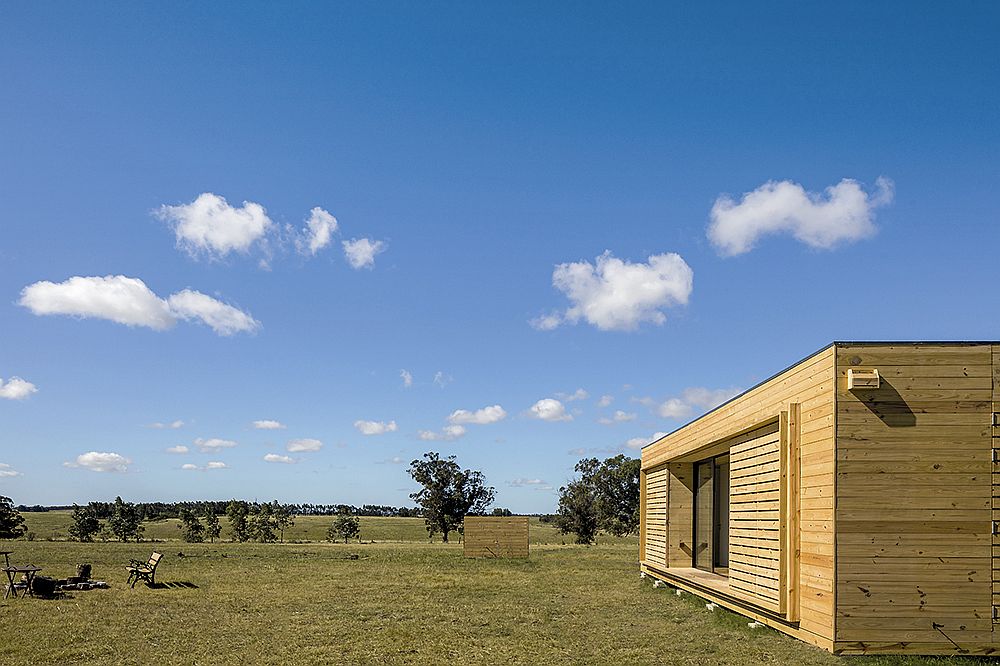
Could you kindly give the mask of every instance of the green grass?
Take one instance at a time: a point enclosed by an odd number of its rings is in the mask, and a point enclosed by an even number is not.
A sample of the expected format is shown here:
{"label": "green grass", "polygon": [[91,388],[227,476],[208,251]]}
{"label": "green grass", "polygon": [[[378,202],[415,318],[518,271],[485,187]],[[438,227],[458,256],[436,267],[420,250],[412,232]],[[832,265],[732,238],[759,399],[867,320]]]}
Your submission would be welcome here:
{"label": "green grass", "polygon": [[[95,577],[109,580],[112,589],[70,593],[54,600],[20,599],[0,603],[0,664],[235,664],[262,663],[301,664],[482,664],[800,664],[804,665],[973,664],[976,660],[878,657],[844,660],[770,630],[748,631],[745,618],[720,610],[711,613],[693,596],[678,597],[638,577],[634,538],[592,547],[561,545],[562,538],[547,526],[533,524],[532,539],[551,543],[533,546],[530,560],[467,560],[458,544],[428,544],[421,520],[367,519],[361,525],[377,543],[189,544],[178,541],[155,545],[166,554],[157,572],[163,587],[126,589],[124,566],[130,558],[146,559],[154,544],[91,543],[40,540],[43,533],[54,539],[64,527],[49,513],[27,517],[39,539],[3,543],[14,549],[14,561],[42,566],[46,575],[70,576],[79,562],[92,563]],[[294,538],[322,537],[330,519],[299,520],[302,531]],[[176,528],[158,524],[154,530],[176,537]]]}

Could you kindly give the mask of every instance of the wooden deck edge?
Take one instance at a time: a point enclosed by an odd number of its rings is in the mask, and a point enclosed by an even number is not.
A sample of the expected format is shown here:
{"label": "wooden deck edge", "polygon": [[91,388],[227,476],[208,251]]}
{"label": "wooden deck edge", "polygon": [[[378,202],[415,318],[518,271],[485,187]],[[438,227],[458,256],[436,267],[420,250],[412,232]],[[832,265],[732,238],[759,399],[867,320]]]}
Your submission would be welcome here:
{"label": "wooden deck edge", "polygon": [[693,582],[670,574],[646,563],[640,562],[640,571],[663,581],[676,588],[681,589],[713,602],[726,609],[762,623],[781,632],[830,652],[834,652],[834,641],[830,638],[819,635],[799,627],[797,623],[789,623],[775,613],[757,607],[736,597],[724,594]]}

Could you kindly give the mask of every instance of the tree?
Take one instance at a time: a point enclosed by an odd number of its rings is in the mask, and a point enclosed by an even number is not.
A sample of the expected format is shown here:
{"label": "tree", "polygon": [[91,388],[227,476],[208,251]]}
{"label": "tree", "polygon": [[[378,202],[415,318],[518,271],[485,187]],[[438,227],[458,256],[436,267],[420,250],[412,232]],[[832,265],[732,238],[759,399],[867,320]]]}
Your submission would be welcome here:
{"label": "tree", "polygon": [[244,542],[250,540],[250,534],[248,528],[248,520],[249,508],[246,502],[238,500],[231,500],[227,506],[226,511],[233,541]]}
{"label": "tree", "polygon": [[21,537],[26,533],[27,529],[25,525],[23,516],[15,509],[11,498],[0,495],[0,539],[13,539]]}
{"label": "tree", "polygon": [[205,537],[209,538],[211,543],[214,543],[214,539],[220,537],[221,533],[221,527],[219,519],[214,510],[209,509],[205,518]]}
{"label": "tree", "polygon": [[119,496],[115,500],[110,518],[108,520],[107,526],[109,530],[119,541],[126,542],[130,539],[135,539],[138,543],[144,530],[140,513],[134,504],[126,502]]}
{"label": "tree", "polygon": [[327,532],[328,539],[332,541],[339,537],[343,537],[345,545],[349,538],[360,538],[360,521],[358,516],[355,516],[345,511],[340,513]]}
{"label": "tree", "polygon": [[199,543],[204,541],[205,526],[201,522],[194,512],[183,507],[180,511],[181,528],[184,541],[194,543]]}
{"label": "tree", "polygon": [[79,506],[74,504],[73,512],[71,516],[72,522],[68,530],[71,537],[81,542],[89,542],[93,541],[94,535],[100,531],[101,525],[98,519],[96,511],[92,506]]}
{"label": "tree", "polygon": [[593,542],[599,529],[619,537],[634,533],[639,523],[639,480],[640,460],[619,455],[601,462],[594,458],[580,460],[574,468],[581,476],[560,489],[559,511],[556,520],[557,525],[563,533],[573,533],[577,535],[577,543],[587,544]]}
{"label": "tree", "polygon": [[290,505],[285,505],[279,504],[276,499],[273,503],[273,516],[275,527],[279,530],[280,540],[283,544],[283,536],[285,529],[294,526],[294,517],[292,513]]}
{"label": "tree", "polygon": [[559,506],[555,522],[561,533],[572,533],[576,535],[576,543],[586,545],[594,542],[598,528],[598,517],[595,494],[593,487],[582,479],[578,479],[559,489]]}
{"label": "tree", "polygon": [[410,495],[422,508],[429,536],[441,531],[443,542],[447,543],[449,533],[460,527],[466,514],[484,513],[494,499],[495,489],[485,485],[485,478],[480,471],[463,470],[455,461],[455,455],[442,460],[436,452],[424,453],[423,460],[413,460],[408,470],[412,478],[424,487],[419,491]]}
{"label": "tree", "polygon": [[269,543],[276,540],[275,531],[276,526],[273,505],[266,503],[254,507],[247,520],[247,530],[250,537],[262,543]]}

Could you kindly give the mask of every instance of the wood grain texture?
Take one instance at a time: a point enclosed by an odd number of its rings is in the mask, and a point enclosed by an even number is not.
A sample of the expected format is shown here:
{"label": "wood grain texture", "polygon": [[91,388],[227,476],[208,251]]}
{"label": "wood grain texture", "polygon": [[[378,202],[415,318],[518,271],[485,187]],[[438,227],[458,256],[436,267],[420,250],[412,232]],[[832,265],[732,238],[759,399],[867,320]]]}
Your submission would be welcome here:
{"label": "wood grain texture", "polygon": [[528,531],[528,516],[501,517],[487,516],[466,516],[464,523],[464,557],[510,558],[529,558]]}

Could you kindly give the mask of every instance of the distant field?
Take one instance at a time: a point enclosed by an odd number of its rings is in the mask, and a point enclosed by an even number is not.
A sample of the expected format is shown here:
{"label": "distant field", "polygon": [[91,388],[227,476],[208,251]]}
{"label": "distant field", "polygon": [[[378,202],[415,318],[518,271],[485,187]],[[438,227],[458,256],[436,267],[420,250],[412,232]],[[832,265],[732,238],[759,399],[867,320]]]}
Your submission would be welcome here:
{"label": "distant field", "polygon": [[[419,518],[398,518],[360,517],[361,539],[365,541],[411,543],[428,541],[428,535],[423,520]],[[24,512],[27,529],[39,540],[69,540],[70,511]],[[331,516],[295,516],[295,526],[285,531],[284,541],[325,541],[328,529],[335,519]],[[145,521],[143,539],[148,540],[181,541],[180,521],[175,518],[161,521]],[[572,543],[573,535],[562,535],[553,525],[541,523],[537,518],[530,518],[530,542],[535,545]],[[599,539],[599,544],[616,544],[639,543],[635,537],[620,539],[602,535]],[[228,521],[224,516],[220,516],[223,541],[230,541]],[[457,543],[459,536],[456,532],[448,537]],[[434,541],[440,542],[441,535],[437,534]]]}
{"label": "distant field", "polygon": [[[56,578],[72,575],[78,562],[92,563],[94,577],[110,581],[112,589],[72,592],[54,600],[12,599],[0,603],[0,664],[534,664],[827,665],[876,666],[901,665],[970,666],[994,661],[958,658],[934,659],[884,657],[841,659],[770,630],[749,631],[745,619],[724,611],[709,612],[693,595],[678,597],[638,577],[636,539],[620,540],[593,547],[561,545],[562,538],[550,527],[532,522],[532,552],[529,560],[470,560],[463,557],[460,544],[429,544],[420,519],[362,519],[363,538],[377,543],[193,544],[44,541],[64,535],[69,514],[28,514],[27,519],[37,539],[0,542],[0,550],[12,549],[14,563],[34,563]],[[158,588],[124,586],[128,559],[145,559],[155,547],[165,554],[157,573]],[[321,539],[331,518],[304,518],[297,522],[295,538]],[[148,526],[148,537],[177,539],[173,521]]]}

